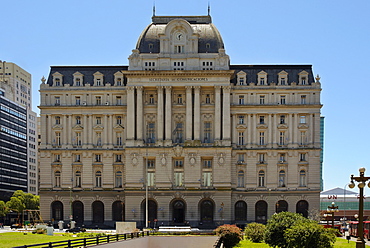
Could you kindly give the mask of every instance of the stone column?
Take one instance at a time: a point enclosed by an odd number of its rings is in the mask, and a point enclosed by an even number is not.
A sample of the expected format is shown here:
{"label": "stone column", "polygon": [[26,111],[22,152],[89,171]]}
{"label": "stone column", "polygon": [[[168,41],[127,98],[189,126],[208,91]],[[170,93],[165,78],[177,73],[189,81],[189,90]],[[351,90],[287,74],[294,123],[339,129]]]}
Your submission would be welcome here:
{"label": "stone column", "polygon": [[192,86],[186,86],[186,140],[192,140]]}
{"label": "stone column", "polygon": [[221,89],[221,86],[215,86],[215,124],[215,140],[220,140],[221,138],[221,97],[220,93]]}
{"label": "stone column", "polygon": [[69,115],[63,115],[62,126],[63,128],[61,137],[62,141],[61,139],[61,145],[63,146],[67,144],[67,139],[68,127],[67,116]]}
{"label": "stone column", "polygon": [[68,119],[69,119],[68,124],[68,136],[67,136],[68,138],[66,143],[68,144],[66,145],[72,145],[72,136],[74,136],[73,126],[77,125],[76,124],[76,121],[75,116],[71,115],[70,115]]}
{"label": "stone column", "polygon": [[163,86],[157,86],[157,93],[158,97],[157,106],[157,139],[158,141],[162,141],[163,139],[163,132],[164,128],[163,126],[164,122],[163,115]]}
{"label": "stone column", "polygon": [[142,97],[143,91],[143,86],[138,86],[136,87],[137,91],[137,124],[136,122],[137,130],[137,139],[138,141],[142,141],[143,139],[143,101]]}
{"label": "stone column", "polygon": [[132,86],[127,86],[127,140],[133,140],[135,136],[135,111],[134,92],[134,87]]}
{"label": "stone column", "polygon": [[172,137],[171,136],[173,130],[172,129],[171,120],[172,115],[172,111],[171,106],[172,108],[171,86],[166,86],[165,89],[166,98],[165,111],[165,140],[170,141]]}
{"label": "stone column", "polygon": [[229,140],[230,142],[230,132],[231,128],[230,123],[230,86],[223,86],[223,140]]}
{"label": "stone column", "polygon": [[293,134],[293,130],[298,129],[295,127],[295,123],[293,122],[294,118],[292,116],[294,115],[290,114],[288,116],[288,120],[289,136],[289,143],[293,145],[294,142],[295,144],[295,142]]}
{"label": "stone column", "polygon": [[[82,121],[83,130],[81,136],[81,144],[84,145],[89,145],[88,137],[93,135],[90,128],[89,129],[88,120],[90,120],[86,117],[89,115],[84,114],[83,117],[83,123]],[[75,140],[74,142],[76,143],[77,141]]]}
{"label": "stone column", "polygon": [[194,140],[200,140],[200,86],[194,86]]}
{"label": "stone column", "polygon": [[108,143],[108,120],[109,116],[110,115],[107,114],[103,115],[103,119],[102,121],[103,125],[102,142],[102,146],[106,146]]}
{"label": "stone column", "polygon": [[115,141],[113,138],[113,128],[115,125],[114,120],[115,122],[113,115],[109,115],[108,124],[108,126],[104,128],[107,128],[108,132],[108,134],[107,143],[109,147],[113,147],[113,145]]}

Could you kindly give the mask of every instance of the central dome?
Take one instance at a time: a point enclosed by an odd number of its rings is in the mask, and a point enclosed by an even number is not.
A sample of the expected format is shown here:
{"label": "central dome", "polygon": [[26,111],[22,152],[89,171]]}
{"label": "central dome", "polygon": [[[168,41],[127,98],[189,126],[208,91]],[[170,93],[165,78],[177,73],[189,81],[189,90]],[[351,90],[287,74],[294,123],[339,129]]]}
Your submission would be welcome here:
{"label": "central dome", "polygon": [[210,16],[152,16],[152,23],[147,26],[141,34],[139,38],[137,43],[136,48],[141,53],[161,53],[160,40],[160,36],[164,34],[167,25],[171,22],[175,20],[181,20],[185,21],[189,24],[192,29],[192,32],[198,36],[198,53],[218,53],[220,49],[224,49],[224,44],[221,36],[218,30],[213,24]]}

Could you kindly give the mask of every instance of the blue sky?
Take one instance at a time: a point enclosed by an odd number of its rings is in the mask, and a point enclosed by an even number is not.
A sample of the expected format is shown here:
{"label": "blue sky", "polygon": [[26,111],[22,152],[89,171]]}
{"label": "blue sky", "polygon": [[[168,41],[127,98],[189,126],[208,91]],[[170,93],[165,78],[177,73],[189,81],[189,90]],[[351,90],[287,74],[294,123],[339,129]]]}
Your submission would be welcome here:
{"label": "blue sky", "polygon": [[[370,150],[370,113],[368,100],[370,89],[370,29],[370,0],[347,1],[337,0],[280,0],[261,0],[257,1],[235,0],[210,0],[212,19],[222,36],[232,64],[312,64],[314,73],[321,76],[322,90],[322,114],[325,118],[325,133],[324,188],[343,187],[349,182],[350,173],[357,175],[359,166],[367,167],[370,176],[370,161],[366,159]],[[47,77],[50,65],[127,65],[129,56],[141,32],[151,21],[153,0],[125,0],[58,0],[8,1],[0,1],[1,11],[0,38],[0,59],[18,64],[33,75],[33,107],[38,113],[39,97],[38,89],[42,75]],[[155,0],[156,15],[207,15],[208,0]]]}

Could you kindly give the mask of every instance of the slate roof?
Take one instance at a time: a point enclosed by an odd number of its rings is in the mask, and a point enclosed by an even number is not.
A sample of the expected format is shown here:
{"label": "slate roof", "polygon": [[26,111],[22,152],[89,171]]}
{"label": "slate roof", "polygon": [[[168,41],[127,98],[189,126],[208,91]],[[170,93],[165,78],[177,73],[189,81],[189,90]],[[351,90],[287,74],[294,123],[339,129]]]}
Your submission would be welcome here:
{"label": "slate roof", "polygon": [[[147,26],[141,34],[138,40],[136,47],[141,53],[160,53],[160,45],[159,34],[164,33],[164,30],[168,22],[175,19],[183,19],[189,22],[195,33],[199,34],[198,53],[218,53],[218,49],[224,48],[224,44],[221,36],[217,28],[212,24],[210,16],[152,16],[152,23]],[[148,46],[152,43],[152,47]],[[209,47],[206,45],[209,44]]]}
{"label": "slate roof", "polygon": [[[299,76],[298,75],[300,72],[305,71],[308,73],[308,77],[307,81],[308,85],[315,82],[314,76],[312,70],[312,65],[230,65],[230,70],[235,70],[236,74],[241,71],[247,73],[247,82],[248,86],[251,82],[257,83],[257,74],[262,71],[267,72],[267,84],[269,85],[273,82],[277,84],[278,82],[278,74],[283,70],[288,73],[288,80],[287,84],[289,85],[293,82],[298,83]],[[234,85],[237,83],[237,79],[235,76],[231,81]]]}

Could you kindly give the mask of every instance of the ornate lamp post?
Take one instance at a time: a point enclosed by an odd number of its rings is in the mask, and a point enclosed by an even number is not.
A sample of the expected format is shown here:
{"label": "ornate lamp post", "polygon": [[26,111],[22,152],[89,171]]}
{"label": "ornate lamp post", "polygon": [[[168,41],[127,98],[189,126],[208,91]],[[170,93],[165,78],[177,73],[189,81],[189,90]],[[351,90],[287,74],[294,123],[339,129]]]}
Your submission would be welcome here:
{"label": "ornate lamp post", "polygon": [[[358,182],[359,192],[360,190],[359,206],[359,210],[358,237],[356,243],[356,248],[365,248],[365,243],[363,235],[363,210],[364,206],[363,197],[365,184],[369,179],[370,181],[370,177],[366,177],[364,176],[365,168],[364,169],[363,167],[359,169],[360,175],[361,176],[355,177],[352,173],[351,177],[351,181],[349,185],[348,185],[351,189],[355,187],[355,185],[354,181]],[[369,182],[368,187],[370,187],[370,183]]]}
{"label": "ornate lamp post", "polygon": [[328,206],[327,211],[332,217],[332,228],[334,228],[334,216],[335,212],[336,212],[340,211],[338,210],[338,206],[337,205],[336,207],[334,202],[332,202],[331,206]]}

